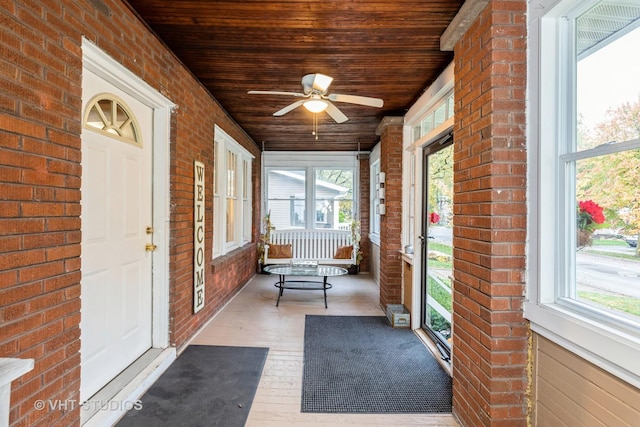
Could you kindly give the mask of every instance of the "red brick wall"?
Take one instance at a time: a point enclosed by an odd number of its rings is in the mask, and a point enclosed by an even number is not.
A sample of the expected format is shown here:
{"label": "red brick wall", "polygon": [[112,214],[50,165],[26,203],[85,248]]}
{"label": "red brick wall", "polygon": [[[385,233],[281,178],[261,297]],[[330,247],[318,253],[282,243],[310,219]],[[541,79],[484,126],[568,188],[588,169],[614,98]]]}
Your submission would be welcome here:
{"label": "red brick wall", "polygon": [[[197,330],[235,294],[256,272],[257,254],[255,242],[214,260],[209,267],[205,281],[206,306],[193,316],[193,163],[196,158],[205,164],[205,188],[210,189],[205,198],[205,216],[206,220],[205,237],[205,259],[212,260],[213,234],[212,224],[214,219],[212,190],[213,186],[214,158],[213,145],[215,124],[217,124],[255,156],[252,171],[254,201],[260,201],[260,151],[210,98],[200,87],[185,87],[186,92],[201,92],[202,97],[193,100],[194,105],[208,105],[208,112],[186,114],[179,109],[176,113],[177,123],[174,131],[176,144],[171,146],[171,225],[170,294],[171,344],[181,349]],[[257,202],[253,214],[253,242],[257,239],[260,220]],[[183,79],[187,80],[187,70]]]}
{"label": "red brick wall", "polygon": [[400,304],[402,295],[402,266],[400,252],[402,248],[402,175],[403,130],[402,119],[396,123],[392,120],[387,124],[382,126],[380,149],[380,170],[385,173],[385,198],[386,214],[381,216],[380,227],[380,303],[383,308],[388,304]]}
{"label": "red brick wall", "polygon": [[525,426],[527,422],[527,370],[528,326],[523,317],[522,305],[525,287],[526,185],[525,106],[526,68],[526,0],[492,1],[455,47],[454,204],[454,273],[453,398],[454,412],[464,426]]}
{"label": "red brick wall", "polygon": [[359,180],[359,189],[360,195],[359,202],[361,229],[361,234],[360,249],[363,254],[363,259],[360,266],[360,271],[365,272],[370,272],[371,244],[369,237],[370,221],[370,166],[369,157],[367,156],[360,159],[359,164],[360,175]]}
{"label": "red brick wall", "polygon": [[[254,200],[259,200],[259,149],[171,54],[119,0],[104,0],[98,2],[62,0],[42,2],[7,1],[0,3],[0,20],[2,27],[0,41],[0,357],[35,358],[35,369],[12,383],[10,421],[15,426],[79,425],[79,409],[70,404],[63,410],[34,410],[34,401],[77,401],[79,397],[80,369],[80,281],[81,277],[80,188],[82,173],[80,166],[82,35],[86,37],[178,105],[171,122],[170,312],[171,344],[181,347],[255,271],[256,259],[255,245],[248,245],[211,266],[206,276],[206,307],[196,315],[192,315],[193,185],[193,159],[201,159],[207,167],[206,185],[211,189],[213,166],[213,130],[216,123],[256,156],[254,167]],[[207,258],[211,259],[213,229],[208,226],[206,238]],[[209,194],[206,207],[208,218],[213,218],[212,198]],[[254,215],[254,241],[257,236],[258,211]]]}

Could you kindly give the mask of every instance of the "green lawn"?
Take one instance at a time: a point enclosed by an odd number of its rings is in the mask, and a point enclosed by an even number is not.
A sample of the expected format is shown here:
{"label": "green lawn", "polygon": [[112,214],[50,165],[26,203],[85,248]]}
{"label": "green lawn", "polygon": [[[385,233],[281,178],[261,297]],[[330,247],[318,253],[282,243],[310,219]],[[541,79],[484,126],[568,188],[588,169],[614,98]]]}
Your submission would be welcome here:
{"label": "green lawn", "polygon": [[[431,298],[435,300],[444,308],[450,312],[452,311],[452,295],[441,287],[430,275],[428,278],[428,292]],[[449,340],[451,332],[451,324],[430,306],[429,308],[430,326],[435,330],[441,332]],[[452,256],[453,251],[451,246],[440,243],[428,241],[428,249],[432,251],[437,251]],[[444,262],[428,259],[428,267],[450,269],[452,268],[452,262]],[[446,279],[442,279],[446,287],[451,288],[450,280]]]}
{"label": "green lawn", "polygon": [[[431,251],[437,251],[452,256],[453,251],[451,246],[440,243],[432,242],[428,242],[428,249]],[[429,258],[428,262],[428,266],[434,268],[443,268],[452,269],[452,262],[443,262]]]}
{"label": "green lawn", "polygon": [[430,250],[434,250],[445,253],[445,254],[452,255],[452,248],[450,245],[446,245],[441,243],[432,242],[428,242],[428,247]]}
{"label": "green lawn", "polygon": [[610,295],[593,292],[579,291],[577,296],[583,299],[611,309],[620,312],[629,314],[640,317],[640,300],[629,297]]}
{"label": "green lawn", "polygon": [[628,254],[615,253],[615,252],[600,251],[590,248],[589,248],[585,251],[590,254],[597,255],[607,256],[609,257],[630,260],[635,261],[639,261],[640,259],[634,255]]}
{"label": "green lawn", "polygon": [[[592,239],[592,245],[584,248],[584,251],[590,254],[606,256],[621,259],[631,260],[636,261],[640,261],[640,258],[636,256],[632,253],[618,253],[614,251],[607,251],[603,248],[610,247],[628,247],[627,243],[622,240],[614,239]],[[599,247],[602,250],[598,250]]]}
{"label": "green lawn", "polygon": [[[431,277],[428,277],[428,283],[429,289],[428,291],[430,296],[436,300],[439,304],[450,312],[451,312],[452,308],[452,297],[450,293],[445,290]],[[443,282],[450,288],[450,284],[448,280]]]}
{"label": "green lawn", "polygon": [[626,247],[628,246],[626,242],[622,240],[612,239],[592,239],[592,246],[621,246]]}

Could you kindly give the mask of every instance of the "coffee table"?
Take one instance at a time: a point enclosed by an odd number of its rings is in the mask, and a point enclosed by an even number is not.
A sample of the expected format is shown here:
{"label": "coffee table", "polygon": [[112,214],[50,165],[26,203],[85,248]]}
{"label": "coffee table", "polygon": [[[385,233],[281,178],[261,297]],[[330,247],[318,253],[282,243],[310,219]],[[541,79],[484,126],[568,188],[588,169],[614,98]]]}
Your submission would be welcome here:
{"label": "coffee table", "polygon": [[[326,281],[329,276],[338,276],[347,274],[348,272],[345,268],[339,267],[318,265],[317,267],[299,267],[288,265],[272,265],[264,267],[264,271],[269,273],[279,275],[279,280],[273,285],[280,290],[275,307],[279,307],[280,298],[283,294],[284,289],[309,290],[322,290],[324,293],[325,308],[328,308],[327,303],[327,290],[332,288],[332,285]],[[297,279],[301,277],[322,277],[323,281],[315,280],[307,280]],[[286,276],[293,276],[294,280],[286,280]]]}

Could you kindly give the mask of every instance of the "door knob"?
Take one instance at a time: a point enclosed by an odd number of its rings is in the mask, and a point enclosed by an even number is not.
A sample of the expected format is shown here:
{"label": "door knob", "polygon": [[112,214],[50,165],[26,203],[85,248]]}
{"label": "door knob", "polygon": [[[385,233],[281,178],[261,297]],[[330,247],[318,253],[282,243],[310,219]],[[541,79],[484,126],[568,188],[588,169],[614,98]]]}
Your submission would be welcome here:
{"label": "door knob", "polygon": [[149,243],[145,245],[145,250],[149,252],[151,251],[155,251],[157,247],[157,245]]}

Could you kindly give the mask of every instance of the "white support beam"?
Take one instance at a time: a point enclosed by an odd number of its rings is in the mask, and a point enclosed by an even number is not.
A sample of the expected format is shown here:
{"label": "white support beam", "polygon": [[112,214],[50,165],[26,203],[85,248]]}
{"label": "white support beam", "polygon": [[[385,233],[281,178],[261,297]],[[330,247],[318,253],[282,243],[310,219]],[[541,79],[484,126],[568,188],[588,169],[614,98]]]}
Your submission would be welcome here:
{"label": "white support beam", "polygon": [[453,51],[456,44],[463,35],[464,35],[471,25],[490,2],[490,0],[467,0],[441,36],[440,47],[441,51]]}

